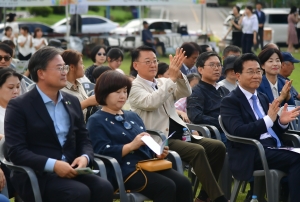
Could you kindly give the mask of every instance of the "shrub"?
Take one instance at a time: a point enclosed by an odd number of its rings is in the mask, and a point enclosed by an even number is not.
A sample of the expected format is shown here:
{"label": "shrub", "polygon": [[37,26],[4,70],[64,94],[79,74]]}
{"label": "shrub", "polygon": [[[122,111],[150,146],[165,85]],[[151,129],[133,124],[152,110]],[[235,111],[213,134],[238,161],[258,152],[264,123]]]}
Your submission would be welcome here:
{"label": "shrub", "polygon": [[53,13],[53,11],[52,7],[29,7],[28,9],[31,15],[42,16],[42,17],[46,17]]}
{"label": "shrub", "polygon": [[98,12],[100,9],[100,7],[98,6],[89,6],[89,10],[96,12]]}
{"label": "shrub", "polygon": [[65,14],[65,6],[53,6],[52,8],[53,10],[53,14]]}

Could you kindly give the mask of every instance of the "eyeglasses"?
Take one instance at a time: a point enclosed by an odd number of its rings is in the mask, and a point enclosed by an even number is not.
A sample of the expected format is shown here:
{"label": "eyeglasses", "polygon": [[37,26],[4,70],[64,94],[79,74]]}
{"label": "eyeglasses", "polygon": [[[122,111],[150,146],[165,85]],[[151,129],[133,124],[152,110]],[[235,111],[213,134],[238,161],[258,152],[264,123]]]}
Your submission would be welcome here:
{"label": "eyeglasses", "polygon": [[5,60],[3,61],[7,61],[6,62],[10,60],[12,57],[10,56],[0,56],[0,60],[1,62],[3,58]]}
{"label": "eyeglasses", "polygon": [[106,56],[106,53],[104,53],[98,52],[97,55],[100,56]]}
{"label": "eyeglasses", "polygon": [[126,120],[122,117],[124,116],[122,116],[118,114],[118,115],[115,116],[115,120],[123,123],[124,128],[128,130],[132,128],[132,126],[129,122],[125,121]]}
{"label": "eyeglasses", "polygon": [[204,66],[208,66],[213,69],[217,67],[218,68],[222,67],[221,66],[221,64],[219,63],[211,63],[207,65],[204,64]]}
{"label": "eyeglasses", "polygon": [[[152,64],[157,65],[159,62],[159,60],[155,60],[151,61],[150,60],[148,61],[141,62],[139,63],[144,63],[148,66],[150,66]],[[138,60],[137,62],[139,62]]]}
{"label": "eyeglasses", "polygon": [[258,71],[253,71],[243,72],[245,73],[249,75],[249,76],[260,75],[261,77],[262,73],[262,70],[256,70]]}
{"label": "eyeglasses", "polygon": [[[57,66],[59,67],[54,69],[60,71],[61,73],[65,73],[63,72],[68,73],[69,71],[69,65],[59,65]],[[51,69],[50,67],[49,69]],[[51,68],[53,69],[55,68],[53,68]]]}

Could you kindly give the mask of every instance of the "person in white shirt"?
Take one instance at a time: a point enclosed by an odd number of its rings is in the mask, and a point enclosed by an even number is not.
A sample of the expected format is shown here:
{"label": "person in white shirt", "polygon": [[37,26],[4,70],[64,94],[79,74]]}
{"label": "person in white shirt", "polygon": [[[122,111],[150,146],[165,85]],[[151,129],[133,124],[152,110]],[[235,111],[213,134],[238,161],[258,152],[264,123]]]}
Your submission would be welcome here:
{"label": "person in white shirt", "polygon": [[123,70],[119,68],[121,66],[124,56],[122,51],[118,48],[112,48],[108,51],[107,55],[107,59],[108,65],[112,70],[115,70],[125,75],[124,71]]}
{"label": "person in white shirt", "polygon": [[19,36],[17,41],[18,43],[18,47],[19,51],[18,58],[20,60],[29,60],[31,56],[32,46],[32,37],[29,32],[29,28],[27,26],[23,26],[20,31],[21,35]]}
{"label": "person in white shirt", "polygon": [[10,26],[6,26],[8,27],[5,27],[4,32],[4,34],[1,40],[2,42],[6,40],[12,40],[13,42],[14,37],[12,33],[12,28]]}
{"label": "person in white shirt", "polygon": [[248,53],[252,53],[251,49],[253,45],[257,44],[257,34],[259,25],[258,24],[258,20],[256,14],[253,14],[253,10],[252,6],[246,6],[244,15],[243,16],[240,20],[239,23],[242,29],[243,34],[242,39],[242,50],[243,54]]}
{"label": "person in white shirt", "polygon": [[34,32],[34,36],[32,37],[34,37],[32,41],[32,47],[33,45],[32,54],[33,54],[38,50],[48,45],[47,39],[43,38],[43,33],[41,28],[37,27]]}

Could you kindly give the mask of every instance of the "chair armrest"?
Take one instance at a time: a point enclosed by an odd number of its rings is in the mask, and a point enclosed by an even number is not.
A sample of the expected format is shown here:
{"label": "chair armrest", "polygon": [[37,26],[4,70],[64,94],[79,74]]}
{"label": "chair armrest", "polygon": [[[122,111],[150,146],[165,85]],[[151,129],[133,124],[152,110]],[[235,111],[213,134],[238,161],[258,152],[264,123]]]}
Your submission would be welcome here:
{"label": "chair armrest", "polygon": [[161,131],[155,130],[146,130],[146,132],[150,134],[152,136],[156,136],[160,137],[163,142],[166,138],[166,137]]}
{"label": "chair armrest", "polygon": [[30,180],[34,196],[35,200],[35,202],[42,202],[42,200],[39,187],[38,181],[36,176],[34,172],[31,168],[24,166],[17,166],[12,163],[5,160],[3,160],[2,163],[3,163],[10,169],[16,171],[22,172],[27,174]]}
{"label": "chair armrest", "polygon": [[119,165],[119,164],[116,159],[108,156],[98,154],[94,154],[94,157],[97,158],[101,159],[105,164],[110,163],[113,167],[117,181],[117,182],[119,189],[120,197],[120,201],[124,202],[128,202],[128,200],[124,185],[124,182],[121,169]]}
{"label": "chair armrest", "polygon": [[300,135],[300,131],[294,130],[290,130],[290,128],[287,132],[286,130],[286,133],[293,134]]}
{"label": "chair armrest", "polygon": [[214,126],[213,125],[201,124],[201,125],[205,126],[210,129],[210,130],[214,132],[216,139],[222,141],[220,133],[218,129]]}
{"label": "chair armrest", "polygon": [[209,130],[205,125],[201,124],[186,124],[190,131],[191,130],[195,130],[200,132],[203,136],[207,138],[211,138],[211,134]]}
{"label": "chair armrest", "polygon": [[106,168],[104,163],[100,158],[94,157],[94,168],[95,166],[98,170],[99,168],[99,172],[100,173],[96,174],[103,178],[107,180],[107,175]]}
{"label": "chair armrest", "polygon": [[262,164],[266,174],[266,172],[269,172],[269,170],[267,162],[265,155],[265,152],[263,147],[261,143],[257,140],[249,138],[245,138],[229,135],[226,131],[225,134],[227,138],[227,139],[233,142],[241,143],[250,145],[254,145],[258,150],[259,154],[261,158]]}
{"label": "chair armrest", "polygon": [[300,147],[300,139],[299,135],[289,133],[286,133],[280,137],[284,140],[287,140],[292,142],[294,147]]}
{"label": "chair armrest", "polygon": [[174,151],[172,151],[170,150],[168,155],[167,158],[169,160],[173,163],[172,164],[173,169],[177,170],[179,173],[183,174],[182,161],[178,153]]}

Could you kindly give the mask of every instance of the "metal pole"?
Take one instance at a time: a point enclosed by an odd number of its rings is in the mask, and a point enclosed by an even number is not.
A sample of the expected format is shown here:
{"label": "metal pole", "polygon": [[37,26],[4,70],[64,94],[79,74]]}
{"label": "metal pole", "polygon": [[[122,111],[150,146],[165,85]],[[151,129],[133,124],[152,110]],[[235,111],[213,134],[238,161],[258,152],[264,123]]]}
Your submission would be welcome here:
{"label": "metal pole", "polygon": [[69,25],[69,21],[68,16],[69,18],[68,9],[69,7],[67,3],[65,7],[66,21],[66,35],[65,35],[67,43],[67,49],[69,49],[69,44],[70,46],[69,41],[70,34]]}
{"label": "metal pole", "polygon": [[203,33],[203,24],[204,18],[203,20],[204,16],[203,4],[201,4],[201,30]]}
{"label": "metal pole", "polygon": [[3,20],[4,18],[4,29],[6,26],[6,7],[4,7]]}

